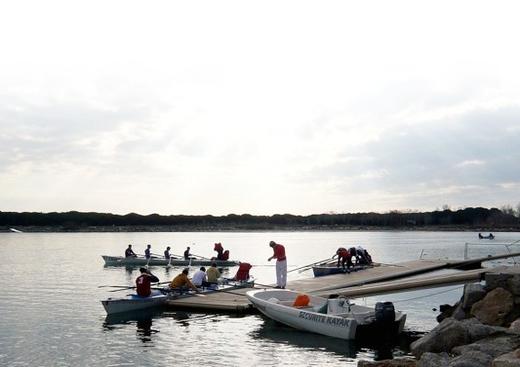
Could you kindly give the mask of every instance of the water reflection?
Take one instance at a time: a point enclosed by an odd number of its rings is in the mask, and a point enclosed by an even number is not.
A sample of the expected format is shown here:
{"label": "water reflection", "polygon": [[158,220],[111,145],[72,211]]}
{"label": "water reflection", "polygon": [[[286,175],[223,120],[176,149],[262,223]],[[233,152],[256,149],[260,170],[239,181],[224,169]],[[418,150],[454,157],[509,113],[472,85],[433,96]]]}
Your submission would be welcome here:
{"label": "water reflection", "polygon": [[261,339],[272,342],[283,344],[289,344],[301,348],[312,350],[332,352],[340,356],[355,359],[360,353],[364,357],[369,355],[375,360],[391,359],[397,357],[409,355],[409,346],[414,340],[418,339],[421,335],[414,333],[404,333],[396,337],[383,339],[377,338],[358,340],[345,340],[297,330],[270,319],[263,318],[263,322],[260,327],[250,333],[251,337],[255,339]]}
{"label": "water reflection", "polygon": [[135,324],[137,328],[137,337],[144,343],[148,343],[152,341],[152,335],[160,331],[158,330],[152,329],[153,319],[159,317],[163,312],[159,310],[142,310],[137,312],[129,312],[112,315],[107,315],[103,324],[103,328],[105,332],[108,332],[118,328],[122,325],[131,325]]}

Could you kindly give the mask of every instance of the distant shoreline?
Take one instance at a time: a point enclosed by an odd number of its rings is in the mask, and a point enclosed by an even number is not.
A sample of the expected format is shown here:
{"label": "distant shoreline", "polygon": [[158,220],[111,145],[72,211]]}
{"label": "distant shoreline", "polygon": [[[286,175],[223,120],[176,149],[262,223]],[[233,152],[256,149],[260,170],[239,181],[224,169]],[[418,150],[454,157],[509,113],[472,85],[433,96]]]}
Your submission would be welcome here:
{"label": "distant shoreline", "polygon": [[520,227],[484,227],[462,226],[369,226],[343,226],[339,225],[319,226],[152,226],[131,225],[129,226],[80,226],[76,227],[62,226],[15,226],[11,227],[5,226],[0,226],[0,233],[14,233],[11,228],[26,233],[82,233],[99,232],[103,233],[134,232],[293,232],[297,231],[318,232],[347,231],[427,231],[450,232],[456,231],[471,232],[479,232],[485,235],[491,232],[520,232]]}

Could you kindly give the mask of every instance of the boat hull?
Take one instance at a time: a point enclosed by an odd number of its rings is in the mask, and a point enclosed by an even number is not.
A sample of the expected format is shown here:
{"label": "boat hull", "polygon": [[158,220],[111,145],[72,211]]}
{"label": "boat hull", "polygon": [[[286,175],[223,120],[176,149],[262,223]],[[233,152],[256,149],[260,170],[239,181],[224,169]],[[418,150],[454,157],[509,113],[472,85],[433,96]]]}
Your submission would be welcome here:
{"label": "boat hull", "polygon": [[161,258],[153,258],[149,259],[137,257],[138,258],[130,257],[126,258],[124,257],[101,255],[104,261],[106,266],[147,266],[145,265],[154,266],[190,266],[210,266],[213,262],[217,264],[218,267],[228,267],[237,266],[239,262],[235,261],[212,260],[206,259],[190,259],[192,260],[176,259],[168,260]]}
{"label": "boat hull", "polygon": [[[336,274],[344,274],[348,272],[341,267],[342,266],[338,267],[335,265],[318,265],[312,267],[313,273],[315,277],[319,277],[324,276]],[[371,266],[363,265],[361,266],[355,266],[350,268],[350,272],[354,272],[366,269],[367,268]]]}
{"label": "boat hull", "polygon": [[293,328],[341,339],[355,339],[362,336],[357,330],[363,330],[362,334],[373,333],[373,336],[380,335],[381,330],[392,330],[396,333],[402,332],[407,316],[399,312],[395,314],[395,320],[389,323],[382,324],[375,321],[375,313],[373,309],[365,306],[349,305],[349,313],[322,311],[329,306],[326,298],[310,296],[309,306],[302,308],[291,307],[299,293],[288,290],[257,290],[246,292],[247,297],[250,301],[261,313],[270,318]]}
{"label": "boat hull", "polygon": [[169,297],[159,292],[157,292],[148,297],[141,297],[137,295],[130,295],[123,298],[110,298],[101,302],[106,311],[108,315],[134,311],[156,307],[163,305]]}

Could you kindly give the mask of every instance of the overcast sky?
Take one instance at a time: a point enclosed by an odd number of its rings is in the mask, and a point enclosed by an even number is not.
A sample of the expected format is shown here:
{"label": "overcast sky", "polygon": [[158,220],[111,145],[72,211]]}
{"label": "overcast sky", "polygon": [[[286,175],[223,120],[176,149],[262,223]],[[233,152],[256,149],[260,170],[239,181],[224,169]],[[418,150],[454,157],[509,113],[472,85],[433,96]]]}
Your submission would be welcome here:
{"label": "overcast sky", "polygon": [[300,214],[402,210],[430,211],[448,204],[453,209],[470,206],[499,207],[520,202],[520,49],[518,45],[520,4],[516,1],[216,1],[181,2],[165,1],[16,1],[0,4],[0,211],[86,211],[151,214]]}

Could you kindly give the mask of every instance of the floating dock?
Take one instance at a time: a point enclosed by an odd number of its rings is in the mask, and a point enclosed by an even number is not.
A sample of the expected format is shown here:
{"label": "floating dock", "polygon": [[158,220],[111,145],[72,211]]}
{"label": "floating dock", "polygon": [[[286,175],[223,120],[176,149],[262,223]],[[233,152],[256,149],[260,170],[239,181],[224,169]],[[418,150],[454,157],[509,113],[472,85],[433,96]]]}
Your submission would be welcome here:
{"label": "floating dock", "polygon": [[[502,268],[478,269],[482,262],[516,256],[520,256],[520,252],[476,259],[459,261],[447,260],[415,260],[391,264],[383,264],[355,272],[289,281],[286,288],[302,292],[325,296],[334,293],[355,297],[402,291],[413,289],[436,287],[472,282],[478,282],[486,272],[495,271]],[[230,291],[215,292],[205,295],[196,295],[192,297],[167,301],[167,306],[171,307],[212,311],[246,313],[255,311],[244,294],[252,288],[243,288]],[[402,279],[446,268],[457,269],[475,269],[463,271],[459,273],[421,279]],[[257,285],[255,288],[262,288]]]}

